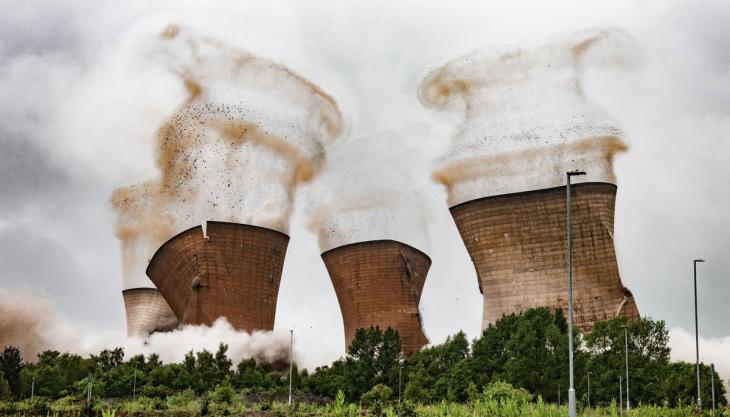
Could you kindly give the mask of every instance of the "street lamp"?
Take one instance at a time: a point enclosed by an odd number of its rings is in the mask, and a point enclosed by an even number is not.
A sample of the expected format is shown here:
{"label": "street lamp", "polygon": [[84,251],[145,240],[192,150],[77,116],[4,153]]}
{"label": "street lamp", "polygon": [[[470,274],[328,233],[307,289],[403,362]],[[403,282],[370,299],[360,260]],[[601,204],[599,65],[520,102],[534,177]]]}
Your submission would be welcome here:
{"label": "street lamp", "polygon": [[698,333],[697,292],[697,263],[706,262],[702,259],[693,259],[694,279],[694,300],[695,320],[696,342],[696,370],[697,392],[697,408],[701,410],[702,404],[701,405],[700,382],[699,352]]}
{"label": "street lamp", "polygon": [[714,376],[715,372],[714,368],[714,364],[710,364],[711,378],[711,383],[712,403],[712,413],[713,417],[716,415],[715,399],[714,380]]}
{"label": "street lamp", "polygon": [[292,400],[292,387],[293,365],[293,329],[290,329],[290,361],[289,384],[289,390],[288,405],[291,406]]}
{"label": "street lamp", "polygon": [[619,391],[620,395],[619,406],[620,415],[623,416],[623,401],[622,382],[622,378],[623,377],[619,376]]}
{"label": "street lamp", "polygon": [[576,417],[576,402],[574,385],[573,346],[573,305],[572,282],[572,217],[571,194],[571,177],[576,176],[585,175],[585,171],[570,171],[566,173],[567,185],[567,256],[568,282],[568,327],[569,349],[569,388],[568,392],[569,412],[569,417]]}
{"label": "street lamp", "polygon": [[136,392],[137,370],[137,364],[135,361],[134,366],[133,385],[133,401],[136,397]]}
{"label": "street lamp", "polygon": [[401,396],[402,376],[402,372],[403,364],[402,360],[399,360],[399,376],[398,395],[398,401],[400,404],[401,400]]}
{"label": "street lamp", "polygon": [[626,409],[628,414],[630,407],[629,381],[629,376],[628,353],[628,337],[627,326],[625,323],[623,326],[624,330],[625,340],[625,358],[626,380]]}

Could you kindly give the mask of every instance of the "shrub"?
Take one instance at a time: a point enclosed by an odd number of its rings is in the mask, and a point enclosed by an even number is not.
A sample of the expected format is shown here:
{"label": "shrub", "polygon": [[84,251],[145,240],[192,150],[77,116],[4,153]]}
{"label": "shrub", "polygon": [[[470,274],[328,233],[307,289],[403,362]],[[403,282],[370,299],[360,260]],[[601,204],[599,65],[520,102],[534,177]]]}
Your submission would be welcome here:
{"label": "shrub", "polygon": [[195,394],[192,389],[188,388],[176,394],[168,396],[165,401],[165,408],[170,411],[181,412],[188,412],[196,414],[200,413],[201,409],[200,404]]}
{"label": "shrub", "polygon": [[482,394],[483,399],[490,401],[494,401],[498,403],[502,403],[513,402],[519,406],[529,403],[532,399],[532,395],[528,391],[523,388],[515,388],[510,384],[502,381],[498,381],[486,386]]}
{"label": "shrub", "polygon": [[369,391],[362,395],[361,400],[364,405],[369,408],[372,414],[376,416],[382,415],[384,408],[389,401],[392,395],[392,389],[384,384],[377,384],[370,389]]}
{"label": "shrub", "polygon": [[231,404],[233,401],[235,395],[235,391],[232,386],[228,377],[222,383],[218,385],[210,392],[209,397],[212,402],[219,404]]}

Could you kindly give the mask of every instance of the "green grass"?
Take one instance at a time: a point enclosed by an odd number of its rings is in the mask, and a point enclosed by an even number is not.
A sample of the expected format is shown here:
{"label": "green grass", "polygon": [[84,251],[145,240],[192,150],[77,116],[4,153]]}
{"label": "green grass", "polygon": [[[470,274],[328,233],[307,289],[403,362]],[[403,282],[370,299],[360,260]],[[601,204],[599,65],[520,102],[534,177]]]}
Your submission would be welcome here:
{"label": "green grass", "polygon": [[[241,416],[321,416],[344,417],[495,417],[567,417],[567,407],[544,403],[539,397],[536,402],[525,402],[519,399],[509,398],[493,399],[485,398],[466,404],[443,402],[439,404],[410,406],[395,403],[383,404],[376,409],[346,402],[344,396],[340,393],[330,405],[318,405],[306,403],[294,403],[291,407],[285,403],[277,402],[245,403],[238,394],[224,402],[215,402],[207,397],[195,397],[191,392],[183,391],[164,400],[141,397],[131,400],[96,402],[92,408],[92,417],[148,417]],[[88,416],[85,401],[65,399],[54,401],[37,400],[9,403],[0,403],[0,416],[15,417],[84,417]],[[673,409],[666,406],[640,406],[632,409],[628,417],[681,417],[700,416],[694,413],[692,405]],[[582,417],[619,417],[618,407],[614,406],[580,410],[578,415]],[[717,417],[730,417],[730,410],[718,410]],[[710,412],[706,410],[701,416],[711,417]]]}

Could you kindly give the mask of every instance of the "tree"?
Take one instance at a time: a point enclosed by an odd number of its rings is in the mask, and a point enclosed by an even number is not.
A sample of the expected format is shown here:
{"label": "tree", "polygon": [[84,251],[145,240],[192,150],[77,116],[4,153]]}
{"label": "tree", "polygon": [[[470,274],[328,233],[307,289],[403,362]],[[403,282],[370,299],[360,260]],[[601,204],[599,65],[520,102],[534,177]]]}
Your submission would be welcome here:
{"label": "tree", "polygon": [[0,355],[0,372],[2,372],[3,376],[9,387],[12,398],[19,399],[21,395],[21,372],[24,365],[22,356],[18,348],[10,346],[6,346],[4,350]]}
{"label": "tree", "polygon": [[[471,374],[478,389],[482,389],[488,384],[499,381],[504,381],[516,387],[523,388],[546,399],[556,399],[558,390],[562,387],[567,389],[568,375],[566,364],[568,360],[568,346],[567,323],[561,311],[557,310],[551,313],[548,308],[532,308],[521,313],[505,316],[483,331],[482,336],[473,342],[470,363]],[[585,360],[581,347],[580,335],[576,332],[574,336],[574,353],[575,375],[581,375]]]}
{"label": "tree", "polygon": [[401,342],[398,333],[390,327],[384,333],[378,326],[367,329],[357,329],[355,336],[348,350],[346,373],[350,387],[346,392],[349,398],[358,398],[377,384],[389,385],[392,391],[394,384],[397,388]]}
{"label": "tree", "polygon": [[[663,321],[656,321],[646,318],[636,321],[631,321],[622,316],[609,320],[596,322],[592,330],[585,338],[587,351],[590,355],[589,368],[592,372],[593,381],[591,393],[593,403],[606,405],[616,398],[616,385],[619,377],[625,378],[626,344],[628,343],[629,378],[631,403],[660,404],[667,398],[665,393],[656,387],[662,386],[670,371],[669,362],[668,332]],[[624,325],[628,327],[624,333]],[[624,339],[627,334],[628,340]]]}
{"label": "tree", "polygon": [[[665,401],[672,406],[678,406],[696,403],[696,363],[676,362],[667,365],[663,380],[660,386]],[[701,395],[703,406],[707,408],[711,406],[711,385],[710,378],[711,372],[709,366],[700,363]],[[719,374],[715,373],[714,380],[716,404],[721,407],[727,404],[725,395],[726,391]]]}
{"label": "tree", "polygon": [[3,375],[1,371],[0,372],[0,401],[4,401],[7,400],[11,398],[11,394],[9,385],[7,381],[5,380]]}
{"label": "tree", "polygon": [[102,350],[98,356],[91,355],[91,359],[96,362],[97,366],[103,371],[105,372],[111,369],[119,366],[123,363],[124,353],[123,348],[119,347],[111,350],[107,349]]}
{"label": "tree", "polygon": [[401,344],[400,338],[397,332],[390,328],[383,331],[378,327],[371,327],[367,329],[357,329],[353,341],[349,347],[347,356],[343,359],[336,361],[330,366],[317,368],[314,373],[307,378],[306,385],[313,393],[334,397],[338,390],[342,390],[349,401],[358,399],[375,385],[380,384],[388,386],[392,391],[397,390]]}
{"label": "tree", "polygon": [[469,353],[469,344],[464,333],[460,332],[450,337],[442,344],[423,349],[415,353],[408,359],[406,369],[406,386],[405,397],[412,401],[422,403],[445,400],[456,401],[466,401],[471,372],[467,360]]}
{"label": "tree", "polygon": [[216,377],[219,381],[223,381],[227,378],[230,378],[232,375],[232,371],[231,371],[233,364],[231,360],[227,357],[226,353],[228,349],[227,345],[223,343],[220,343],[219,348],[214,357],[216,373]]}
{"label": "tree", "polygon": [[240,389],[247,389],[255,392],[269,389],[278,385],[280,378],[268,372],[258,365],[254,359],[243,359],[238,365],[235,373],[232,378],[232,383],[235,388]]}
{"label": "tree", "polygon": [[38,360],[35,364],[29,363],[24,365],[21,375],[21,381],[23,396],[29,396],[33,384],[36,395],[56,398],[71,394],[74,390],[74,386],[76,382],[87,377],[90,370],[95,367],[91,359],[85,359],[78,355],[67,353],[60,353],[56,351],[44,351],[38,355]]}

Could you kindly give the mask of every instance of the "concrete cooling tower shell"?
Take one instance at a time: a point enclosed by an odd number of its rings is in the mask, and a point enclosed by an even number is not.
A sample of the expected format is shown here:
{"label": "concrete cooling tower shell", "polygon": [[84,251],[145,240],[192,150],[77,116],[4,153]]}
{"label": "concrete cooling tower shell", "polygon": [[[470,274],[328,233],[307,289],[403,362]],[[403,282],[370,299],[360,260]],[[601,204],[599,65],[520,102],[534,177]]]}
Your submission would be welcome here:
{"label": "concrete cooling tower shell", "polygon": [[157,250],[147,269],[147,274],[157,287],[181,323],[211,325],[218,317],[225,317],[235,329],[248,331],[273,329],[279,288],[283,265],[289,238],[286,234],[262,227],[242,224],[219,222],[207,222],[207,239],[200,226],[189,229],[173,237]]}
{"label": "concrete cooling tower shell", "polygon": [[[454,206],[450,210],[476,269],[480,288],[484,296],[483,327],[494,324],[500,317],[535,307],[567,308],[566,187],[553,188],[477,199]],[[608,183],[584,183],[573,186],[573,247],[574,323],[583,331],[589,331],[597,320],[605,320],[620,315],[633,319],[639,319],[639,312],[631,292],[621,284],[613,238],[616,186]]]}
{"label": "concrete cooling tower shell", "polygon": [[127,322],[127,334],[130,338],[134,336],[143,337],[155,332],[170,331],[177,327],[178,321],[175,315],[167,303],[157,289],[151,288],[133,288],[122,291]]}
{"label": "concrete cooling tower shell", "polygon": [[350,345],[354,338],[357,329],[378,326],[383,330],[390,327],[397,331],[401,338],[403,352],[408,356],[429,342],[422,330],[420,314],[418,308],[422,291],[431,262],[427,255],[408,245],[393,240],[377,240],[351,244],[334,248],[323,253],[322,257],[333,283],[342,313],[345,331],[346,347]]}

